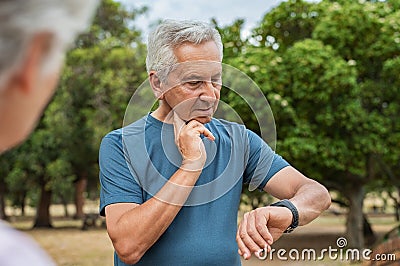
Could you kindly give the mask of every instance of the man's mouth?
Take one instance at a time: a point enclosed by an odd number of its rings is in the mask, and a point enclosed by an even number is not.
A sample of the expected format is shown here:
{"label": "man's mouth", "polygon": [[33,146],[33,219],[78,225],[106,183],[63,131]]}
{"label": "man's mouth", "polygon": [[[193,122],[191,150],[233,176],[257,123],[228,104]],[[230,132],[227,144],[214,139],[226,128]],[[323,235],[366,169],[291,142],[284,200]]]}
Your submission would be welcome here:
{"label": "man's mouth", "polygon": [[208,115],[212,115],[214,113],[214,109],[213,106],[209,106],[211,107],[201,108],[199,108],[195,109],[195,112],[198,113],[203,113]]}

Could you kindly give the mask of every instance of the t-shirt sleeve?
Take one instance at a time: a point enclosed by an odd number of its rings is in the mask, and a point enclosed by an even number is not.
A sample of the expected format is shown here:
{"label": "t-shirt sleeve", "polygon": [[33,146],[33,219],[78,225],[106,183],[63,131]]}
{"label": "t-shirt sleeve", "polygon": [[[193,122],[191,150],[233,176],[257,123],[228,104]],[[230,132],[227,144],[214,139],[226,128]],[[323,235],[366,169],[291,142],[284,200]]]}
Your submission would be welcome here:
{"label": "t-shirt sleeve", "polygon": [[140,204],[143,203],[143,190],[135,180],[128,166],[128,163],[125,158],[122,145],[121,136],[109,135],[104,137],[100,146],[99,157],[99,175],[101,187],[100,192],[100,215],[105,216],[105,206],[115,203],[136,203]]}
{"label": "t-shirt sleeve", "polygon": [[270,179],[278,172],[290,164],[279,155],[275,153],[265,141],[256,134],[250,130],[246,130],[247,134],[248,149],[247,164],[244,173],[244,177],[243,181],[245,184],[249,184],[249,189],[252,190],[257,189],[262,190]]}

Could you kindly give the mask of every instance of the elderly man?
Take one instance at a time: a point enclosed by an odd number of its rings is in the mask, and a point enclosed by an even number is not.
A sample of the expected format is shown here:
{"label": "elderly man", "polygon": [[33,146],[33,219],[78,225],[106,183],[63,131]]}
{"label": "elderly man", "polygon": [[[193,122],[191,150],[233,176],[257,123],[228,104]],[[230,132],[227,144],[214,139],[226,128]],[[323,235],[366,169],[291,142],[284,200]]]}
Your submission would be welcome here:
{"label": "elderly man", "polygon": [[[292,231],[295,227],[309,223],[330,205],[330,195],[322,185],[306,177],[287,163],[283,158],[273,152],[262,139],[242,125],[213,118],[220,96],[222,73],[222,46],[220,34],[209,25],[201,22],[166,20],[149,37],[147,63],[150,85],[159,102],[158,108],[141,119],[123,128],[111,132],[103,139],[100,150],[101,214],[106,216],[107,229],[115,249],[115,265],[241,265],[239,254],[248,260],[254,253],[257,257],[284,233]],[[241,224],[237,228],[237,213],[242,186],[254,179],[261,180],[257,187],[282,200],[270,206],[259,208],[244,215]]]}
{"label": "elderly man", "polygon": [[[75,0],[0,0],[0,7],[0,154],[20,143],[29,135],[53,93],[57,83],[63,61],[64,54],[76,35],[87,27],[91,16],[95,8],[96,0],[83,1]],[[54,264],[39,247],[26,236],[12,229],[4,223],[0,223],[0,265],[36,265],[41,266]]]}

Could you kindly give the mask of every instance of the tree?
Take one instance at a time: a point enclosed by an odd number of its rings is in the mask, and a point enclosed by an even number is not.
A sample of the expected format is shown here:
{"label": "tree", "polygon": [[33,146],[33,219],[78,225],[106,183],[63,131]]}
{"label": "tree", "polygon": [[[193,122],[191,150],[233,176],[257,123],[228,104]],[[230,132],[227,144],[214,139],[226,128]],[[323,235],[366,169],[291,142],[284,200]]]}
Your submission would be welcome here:
{"label": "tree", "polygon": [[[396,58],[385,61],[382,73],[382,79],[385,81],[384,86],[386,93],[380,97],[382,104],[381,113],[386,119],[388,131],[385,137],[388,144],[386,153],[378,159],[379,164],[382,172],[382,177],[385,181],[385,186],[388,190],[390,196],[394,202],[395,214],[398,222],[400,219],[400,157],[399,153],[400,147],[400,122],[397,115],[400,113],[400,107],[398,103],[400,102],[400,83],[397,77],[398,70],[400,66],[400,57],[396,57]],[[400,15],[399,11],[396,15]]]}
{"label": "tree", "polygon": [[[122,4],[106,0],[101,3],[89,33],[83,35],[76,41],[78,48],[70,52],[67,59],[67,65],[60,83],[59,104],[55,101],[53,113],[49,117],[49,125],[55,122],[51,120],[57,119],[57,114],[63,113],[66,118],[69,133],[62,146],[68,151],[68,159],[75,174],[75,192],[76,218],[83,218],[84,193],[89,179],[97,184],[97,173],[96,169],[98,149],[101,137],[108,131],[118,126],[116,117],[123,118],[123,112],[130,95],[133,91],[130,87],[139,81],[144,69],[143,64],[135,61],[143,62],[141,55],[144,46],[139,41],[140,33],[131,23],[135,17],[145,11],[145,9],[130,12],[124,9]],[[101,124],[105,114],[101,112],[111,115],[107,118],[114,120],[110,123]]]}
{"label": "tree", "polygon": [[119,2],[111,0],[102,0],[100,6],[98,8],[89,32],[80,36],[76,41],[76,47],[81,48],[89,48],[104,41],[108,41],[115,47],[125,47],[126,45],[133,44],[140,41],[141,33],[135,26],[133,22],[136,18],[147,11],[148,7],[143,7],[139,9],[134,9],[129,11]]}
{"label": "tree", "polygon": [[13,154],[9,151],[0,156],[0,219],[6,220],[8,218],[6,214],[5,207],[6,209],[6,195],[8,191],[8,187],[7,185],[6,178],[11,170],[12,168]]}
{"label": "tree", "polygon": [[257,46],[265,47],[269,47],[275,50],[284,51],[298,41],[310,38],[314,28],[324,10],[318,5],[300,0],[291,0],[286,2],[283,2],[277,7],[265,14],[259,26],[253,29],[253,40],[258,42]]}
{"label": "tree", "polygon": [[[345,1],[338,2],[324,1],[317,3],[308,3],[301,1],[289,1],[282,4],[264,16],[260,26],[254,30],[254,39],[260,42],[255,45],[249,43],[244,47],[242,57],[231,61],[255,80],[269,100],[275,115],[277,126],[279,151],[295,165],[309,176],[318,179],[329,188],[340,192],[344,197],[349,208],[346,225],[349,246],[361,248],[364,244],[364,222],[362,210],[366,186],[382,176],[379,161],[396,168],[399,160],[398,137],[398,119],[394,119],[398,113],[398,80],[396,70],[399,51],[398,40],[398,15],[393,8],[395,1],[362,3]],[[392,170],[392,177],[398,176]]]}

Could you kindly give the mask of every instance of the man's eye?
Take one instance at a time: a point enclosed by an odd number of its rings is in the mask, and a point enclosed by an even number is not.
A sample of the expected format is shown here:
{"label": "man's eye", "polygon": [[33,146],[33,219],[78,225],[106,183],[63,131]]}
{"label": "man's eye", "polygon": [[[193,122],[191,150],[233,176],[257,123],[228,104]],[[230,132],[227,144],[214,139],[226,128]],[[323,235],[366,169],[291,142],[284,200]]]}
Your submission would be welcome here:
{"label": "man's eye", "polygon": [[196,88],[201,85],[202,81],[198,81],[194,80],[195,81],[190,81],[186,82],[186,85],[191,88]]}

